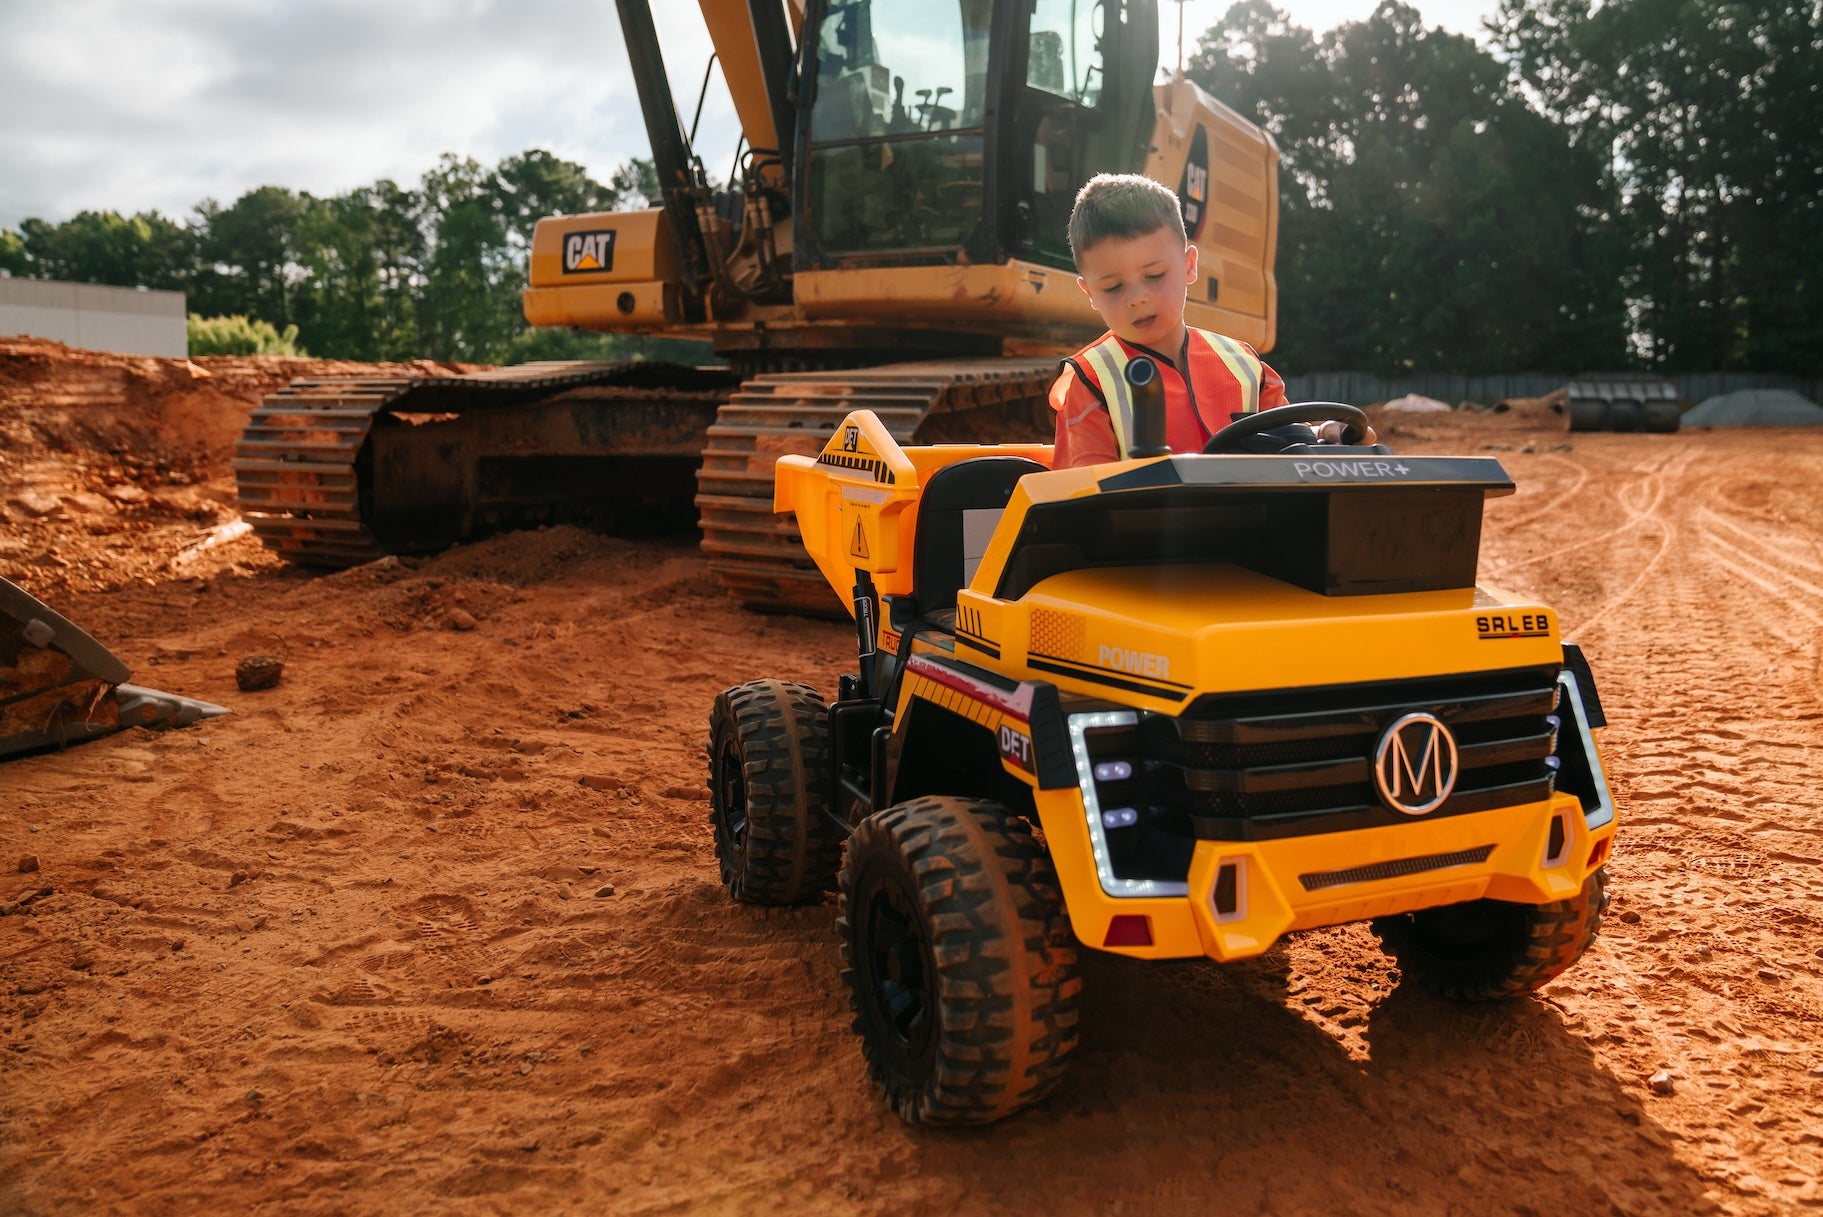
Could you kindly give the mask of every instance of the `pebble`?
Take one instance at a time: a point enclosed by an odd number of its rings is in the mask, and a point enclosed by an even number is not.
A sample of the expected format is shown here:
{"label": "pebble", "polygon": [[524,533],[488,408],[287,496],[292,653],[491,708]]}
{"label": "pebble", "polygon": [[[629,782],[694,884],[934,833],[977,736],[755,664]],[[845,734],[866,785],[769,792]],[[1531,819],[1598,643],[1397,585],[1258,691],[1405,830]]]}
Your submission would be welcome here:
{"label": "pebble", "polygon": [[245,1101],[252,1103],[256,1103],[262,1100],[264,1097],[263,1093],[256,1087],[249,1089],[245,1096]]}
{"label": "pebble", "polygon": [[1669,1095],[1673,1093],[1675,1088],[1671,1074],[1668,1070],[1661,1069],[1648,1079],[1648,1084],[1654,1093],[1661,1095]]}
{"label": "pebble", "polygon": [[1786,979],[1785,975],[1776,969],[1769,967],[1763,967],[1757,970],[1759,978],[1766,981],[1778,981]]}
{"label": "pebble", "polygon": [[242,692],[258,691],[275,687],[279,682],[284,666],[283,660],[266,654],[243,657],[236,665],[235,676],[237,685]]}
{"label": "pebble", "polygon": [[605,792],[614,792],[620,790],[624,784],[621,779],[610,775],[585,775],[579,779],[581,785],[589,789]]}
{"label": "pebble", "polygon": [[29,854],[23,856],[18,860],[18,873],[37,873],[40,868],[40,862],[38,856]]}
{"label": "pebble", "polygon": [[236,870],[231,874],[228,886],[232,888],[248,881],[249,877],[248,873],[244,870]]}
{"label": "pebble", "polygon": [[466,610],[459,608],[452,608],[448,615],[447,620],[449,628],[460,631],[470,631],[476,628],[478,623],[476,618]]}
{"label": "pebble", "polygon": [[613,896],[615,893],[615,887],[611,884],[604,884],[594,892],[596,898],[604,898]]}
{"label": "pebble", "polygon": [[1625,924],[1637,924],[1641,919],[1640,914],[1632,910],[1628,910],[1619,914],[1619,921]]}

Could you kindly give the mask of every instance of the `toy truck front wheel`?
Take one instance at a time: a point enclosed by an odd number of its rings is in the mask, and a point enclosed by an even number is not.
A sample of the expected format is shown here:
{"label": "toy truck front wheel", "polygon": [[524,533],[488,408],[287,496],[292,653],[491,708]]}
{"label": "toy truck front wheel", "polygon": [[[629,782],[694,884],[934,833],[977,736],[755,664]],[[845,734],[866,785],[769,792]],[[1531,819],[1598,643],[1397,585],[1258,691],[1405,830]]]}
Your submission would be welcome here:
{"label": "toy truck front wheel", "polygon": [[1527,905],[1488,900],[1449,905],[1376,920],[1372,925],[1387,952],[1397,960],[1403,972],[1423,986],[1458,1000],[1479,1001],[1518,997],[1545,984],[1576,962],[1596,938],[1606,905],[1606,870],[1596,869],[1575,897],[1540,905]]}
{"label": "toy truck front wheel", "polygon": [[842,830],[827,816],[830,755],[825,702],[816,690],[801,684],[762,679],[729,689],[717,697],[710,719],[709,768],[712,826],[721,879],[734,899],[748,904],[787,905],[814,901],[832,887],[842,854]]}
{"label": "toy truck front wheel", "polygon": [[851,838],[840,876],[838,926],[843,974],[870,1075],[898,1114],[910,1124],[985,1125],[1043,1098],[1057,1084],[1076,1045],[1080,989],[1076,954],[1050,863],[1025,824],[996,803],[935,795],[891,806],[862,822]]}

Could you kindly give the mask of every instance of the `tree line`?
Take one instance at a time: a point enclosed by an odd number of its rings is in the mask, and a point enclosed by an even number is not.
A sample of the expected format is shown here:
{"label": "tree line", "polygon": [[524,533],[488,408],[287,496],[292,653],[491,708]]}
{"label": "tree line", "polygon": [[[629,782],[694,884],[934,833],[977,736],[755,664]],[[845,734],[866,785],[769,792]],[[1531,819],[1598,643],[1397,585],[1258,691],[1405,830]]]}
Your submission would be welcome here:
{"label": "tree line", "polygon": [[533,227],[545,215],[645,206],[658,189],[650,161],[630,160],[601,184],[579,165],[533,149],[489,167],[447,154],[412,188],[385,179],[328,199],[269,185],[250,190],[226,208],[208,199],[183,223],[149,211],[130,216],[87,210],[60,224],[27,218],[16,230],[0,230],[0,269],[21,276],[184,291],[193,317],[233,319],[225,324],[192,323],[192,334],[293,334],[297,348],[318,356],[371,361],[425,358],[497,363],[549,358],[609,358],[676,349],[700,361],[702,346],[529,328],[520,312]]}
{"label": "tree line", "polygon": [[1816,375],[1823,356],[1823,0],[1504,0],[1490,23],[1491,47],[1424,25],[1416,8],[1385,0],[1369,18],[1317,36],[1265,0],[1241,0],[1201,40],[1188,72],[1207,90],[1274,134],[1281,153],[1279,362],[1290,368],[1491,373],[1635,368],[1666,372],[1740,370]]}
{"label": "tree line", "polygon": [[[1425,25],[1417,8],[1385,0],[1368,19],[1316,34],[1265,0],[1240,0],[1201,38],[1186,70],[1201,86],[1272,133],[1280,147],[1279,343],[1274,362],[1289,368],[1492,373],[1632,368],[1666,372],[1740,370],[1817,375],[1823,357],[1823,0],[1501,0],[1487,45]],[[299,345],[314,354],[354,359],[438,358],[493,362],[624,354],[632,340],[528,329],[519,310],[532,226],[541,215],[645,205],[657,192],[650,161],[627,162],[600,184],[577,164],[534,149],[490,167],[447,155],[412,188],[384,180],[330,199],[266,185],[224,207],[207,200],[183,223],[152,213],[84,212],[59,225],[32,218],[0,234],[0,269],[18,275],[185,290],[193,312],[297,328]]]}

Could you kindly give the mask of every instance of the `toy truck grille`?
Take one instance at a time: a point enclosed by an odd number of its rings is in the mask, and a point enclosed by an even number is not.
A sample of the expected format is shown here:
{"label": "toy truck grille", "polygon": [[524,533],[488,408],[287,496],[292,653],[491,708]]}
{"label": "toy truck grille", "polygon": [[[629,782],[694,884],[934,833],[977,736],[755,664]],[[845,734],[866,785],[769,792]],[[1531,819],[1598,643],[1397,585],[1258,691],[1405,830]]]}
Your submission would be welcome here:
{"label": "toy truck grille", "polygon": [[1446,724],[1460,751],[1459,773],[1452,793],[1426,820],[1540,801],[1550,797],[1557,771],[1558,669],[1535,667],[1458,676],[1275,693],[1204,696],[1179,717],[1145,713],[1131,724],[1087,731],[1088,752],[1101,774],[1126,774],[1121,780],[1096,782],[1098,805],[1139,810],[1130,827],[1109,825],[1109,846],[1120,871],[1123,854],[1134,869],[1124,877],[1163,877],[1187,857],[1194,839],[1261,840],[1411,822],[1379,800],[1371,773],[1378,740],[1389,724],[1407,713],[1427,712]]}

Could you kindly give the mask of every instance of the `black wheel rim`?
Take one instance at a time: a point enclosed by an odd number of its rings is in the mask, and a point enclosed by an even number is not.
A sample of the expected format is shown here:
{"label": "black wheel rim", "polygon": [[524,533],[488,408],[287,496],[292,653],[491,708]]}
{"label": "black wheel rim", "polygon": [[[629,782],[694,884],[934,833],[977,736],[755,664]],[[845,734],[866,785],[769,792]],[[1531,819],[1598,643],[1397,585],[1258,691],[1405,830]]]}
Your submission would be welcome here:
{"label": "black wheel rim", "polygon": [[935,968],[922,913],[901,877],[874,867],[864,876],[855,902],[863,917],[856,936],[860,964],[863,1004],[880,1044],[897,1073],[915,1079],[920,1061],[927,1059],[934,1043],[936,996]]}
{"label": "black wheel rim", "polygon": [[745,845],[749,821],[742,760],[732,740],[721,748],[717,761],[714,805],[717,827],[728,848],[730,858],[738,857]]}

